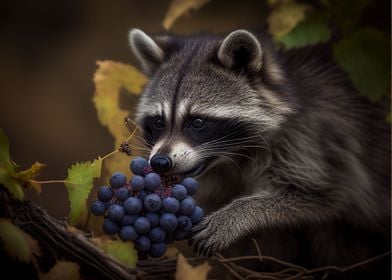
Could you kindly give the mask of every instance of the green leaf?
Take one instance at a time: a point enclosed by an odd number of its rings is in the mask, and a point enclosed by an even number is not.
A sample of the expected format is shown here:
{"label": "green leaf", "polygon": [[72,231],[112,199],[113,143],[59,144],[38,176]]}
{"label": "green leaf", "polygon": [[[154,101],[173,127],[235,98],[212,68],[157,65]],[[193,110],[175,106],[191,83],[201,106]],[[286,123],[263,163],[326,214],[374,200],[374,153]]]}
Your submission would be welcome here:
{"label": "green leaf", "polygon": [[77,163],[71,166],[68,170],[68,176],[65,180],[65,185],[67,189],[70,203],[70,213],[68,218],[71,225],[74,225],[80,223],[85,223],[87,219],[88,210],[87,206],[86,201],[90,192],[93,187],[93,182],[94,178],[99,178],[101,175],[102,159],[98,158],[92,162]]}
{"label": "green leaf", "polygon": [[131,267],[135,267],[137,260],[137,252],[134,248],[133,243],[129,241],[125,242],[118,240],[111,240],[104,236],[92,239],[94,243],[108,254],[124,264]]}
{"label": "green leaf", "polygon": [[316,13],[312,13],[307,16],[305,20],[301,22],[292,30],[287,34],[282,37],[278,38],[277,37],[277,41],[283,43],[284,47],[287,49],[306,46],[324,42],[328,41],[330,37],[330,31],[327,18],[323,15]]}
{"label": "green leaf", "polygon": [[12,177],[11,173],[10,173],[2,166],[0,166],[0,183],[4,185],[16,199],[20,200],[24,200],[24,193],[22,187],[16,179]]}
{"label": "green leaf", "polygon": [[10,220],[6,219],[0,219],[0,239],[4,245],[6,250],[9,255],[22,261],[27,263],[31,261],[32,255],[32,251],[29,243],[24,234],[22,230],[13,224],[12,224]]}
{"label": "green leaf", "polygon": [[4,132],[0,128],[0,183],[4,185],[10,192],[14,197],[20,200],[24,200],[24,195],[22,187],[16,179],[12,177],[15,174],[18,167],[11,159],[9,153],[9,141],[7,137]]}
{"label": "green leaf", "polygon": [[387,93],[391,83],[390,68],[390,42],[384,34],[376,29],[366,28],[362,28],[354,32],[346,39],[342,40],[334,46],[334,56],[339,64],[349,75],[355,87],[359,90],[359,94],[366,96],[373,102],[378,101],[381,97]]}

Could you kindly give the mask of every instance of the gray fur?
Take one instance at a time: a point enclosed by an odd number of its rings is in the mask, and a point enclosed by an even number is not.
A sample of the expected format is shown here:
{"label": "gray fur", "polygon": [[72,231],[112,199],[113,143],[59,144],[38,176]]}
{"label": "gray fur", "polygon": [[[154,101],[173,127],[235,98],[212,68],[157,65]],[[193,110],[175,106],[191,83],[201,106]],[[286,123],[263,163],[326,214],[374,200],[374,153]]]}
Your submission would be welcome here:
{"label": "gray fur", "polygon": [[[143,126],[143,120],[147,115],[163,113],[168,126],[155,153],[169,153],[178,141],[192,147],[174,160],[177,166],[199,165],[212,154],[217,157],[199,177],[201,188],[197,200],[210,214],[194,228],[193,243],[199,253],[211,253],[223,251],[230,255],[235,253],[250,254],[249,240],[252,236],[260,242],[262,254],[276,256],[288,261],[295,261],[308,266],[333,265],[348,265],[390,250],[390,130],[384,119],[384,111],[377,105],[371,104],[353,89],[346,75],[333,62],[328,46],[321,46],[284,52],[274,49],[268,37],[251,35],[248,31],[236,31],[225,38],[209,35],[184,38],[172,37],[164,48],[165,59],[151,76],[138,108],[137,119]],[[181,133],[182,111],[214,117],[226,118],[246,124],[251,136],[227,145],[224,139],[195,146]],[[252,51],[237,69],[231,52],[238,44]],[[374,272],[372,265],[363,268]],[[186,172],[180,169],[172,172]]]}

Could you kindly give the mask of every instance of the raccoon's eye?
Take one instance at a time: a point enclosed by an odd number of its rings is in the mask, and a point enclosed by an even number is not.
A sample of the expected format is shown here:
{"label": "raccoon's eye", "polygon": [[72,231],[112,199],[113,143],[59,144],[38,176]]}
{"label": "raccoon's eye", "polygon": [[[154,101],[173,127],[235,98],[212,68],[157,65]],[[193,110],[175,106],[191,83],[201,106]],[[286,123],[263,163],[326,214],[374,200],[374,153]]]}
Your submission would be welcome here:
{"label": "raccoon's eye", "polygon": [[157,128],[160,129],[164,127],[164,122],[162,118],[158,118],[154,121],[154,125],[156,129]]}
{"label": "raccoon's eye", "polygon": [[191,124],[192,126],[193,127],[197,129],[199,129],[203,127],[204,125],[204,120],[203,120],[199,118],[195,119],[194,119]]}

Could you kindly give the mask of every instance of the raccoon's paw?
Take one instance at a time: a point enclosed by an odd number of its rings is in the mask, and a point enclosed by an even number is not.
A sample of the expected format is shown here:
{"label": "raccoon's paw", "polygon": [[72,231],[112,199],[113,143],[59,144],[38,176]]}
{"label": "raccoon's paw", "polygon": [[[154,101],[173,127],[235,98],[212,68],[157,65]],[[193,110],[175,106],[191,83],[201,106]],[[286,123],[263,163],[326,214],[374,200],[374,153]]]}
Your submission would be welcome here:
{"label": "raccoon's paw", "polygon": [[230,245],[230,241],[228,239],[230,231],[225,224],[225,219],[221,219],[221,218],[217,212],[206,217],[197,225],[192,228],[191,237],[188,244],[193,245],[193,251],[201,255],[207,256],[211,256],[215,253],[217,253],[225,249]]}

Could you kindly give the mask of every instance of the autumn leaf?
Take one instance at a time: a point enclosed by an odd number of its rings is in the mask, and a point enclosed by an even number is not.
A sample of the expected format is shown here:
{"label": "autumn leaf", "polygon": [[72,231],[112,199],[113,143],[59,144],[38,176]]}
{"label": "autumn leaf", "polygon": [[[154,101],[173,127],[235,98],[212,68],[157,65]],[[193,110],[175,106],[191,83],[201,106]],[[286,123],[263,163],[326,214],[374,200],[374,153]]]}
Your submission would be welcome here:
{"label": "autumn leaf", "polygon": [[197,10],[211,0],[172,0],[166,14],[162,24],[165,29],[169,30],[175,21],[180,17],[186,13],[193,9]]}
{"label": "autumn leaf", "polygon": [[92,162],[77,163],[71,166],[68,170],[68,176],[65,180],[65,185],[67,189],[70,203],[70,213],[68,218],[71,225],[74,225],[78,223],[85,223],[87,217],[88,209],[86,201],[90,192],[93,187],[93,182],[94,178],[99,178],[101,175],[102,159],[98,158]]}
{"label": "autumn leaf", "polygon": [[120,240],[114,240],[110,239],[105,236],[100,236],[102,237],[92,239],[93,242],[104,251],[125,265],[131,267],[135,267],[137,260],[137,252],[134,248],[133,242],[129,241],[125,242]]}
{"label": "autumn leaf", "polygon": [[74,280],[81,279],[81,277],[79,273],[79,269],[80,269],[79,265],[75,263],[67,261],[57,261],[57,263],[46,273],[39,272],[39,279],[42,280]]}
{"label": "autumn leaf", "polygon": [[305,18],[305,13],[311,9],[309,5],[298,3],[293,0],[289,1],[285,1],[278,5],[273,8],[271,13],[267,19],[268,24],[270,33],[276,38],[279,38],[290,32],[293,29]]}
{"label": "autumn leaf", "polygon": [[29,169],[22,171],[16,173],[12,175],[12,177],[18,180],[23,187],[28,188],[33,188],[38,194],[42,191],[40,183],[34,181],[33,179],[37,177],[42,171],[46,165],[38,162],[35,162]]}
{"label": "autumn leaf", "polygon": [[23,190],[19,182],[13,177],[16,173],[18,166],[11,160],[9,152],[9,141],[7,137],[4,132],[0,128],[0,184],[4,185],[10,192],[14,197],[20,200],[24,200],[24,195]]}
{"label": "autumn leaf", "polygon": [[213,268],[209,265],[207,261],[204,263],[200,265],[194,267],[188,263],[184,256],[180,253],[177,260],[177,267],[175,277],[176,280],[200,280],[207,279],[208,272]]}
{"label": "autumn leaf", "polygon": [[[144,75],[133,66],[113,61],[97,61],[98,68],[94,76],[94,81],[96,90],[93,99],[97,112],[99,120],[102,124],[108,128],[115,141],[114,145],[114,149],[118,149],[121,143],[125,141],[130,134],[130,130],[124,124],[124,119],[129,116],[130,112],[134,109],[136,101],[134,97],[139,95],[147,81],[146,75]],[[130,158],[122,153],[118,153],[104,160],[104,168],[111,174],[117,171],[125,173],[129,172],[129,168]],[[132,102],[126,110],[120,107],[122,93],[131,98]],[[131,142],[135,140],[131,139]]]}
{"label": "autumn leaf", "polygon": [[22,261],[28,263],[32,260],[32,256],[33,256],[29,241],[26,237],[25,233],[18,227],[13,224],[10,220],[6,219],[0,219],[0,240],[4,245],[5,249],[9,255]]}

